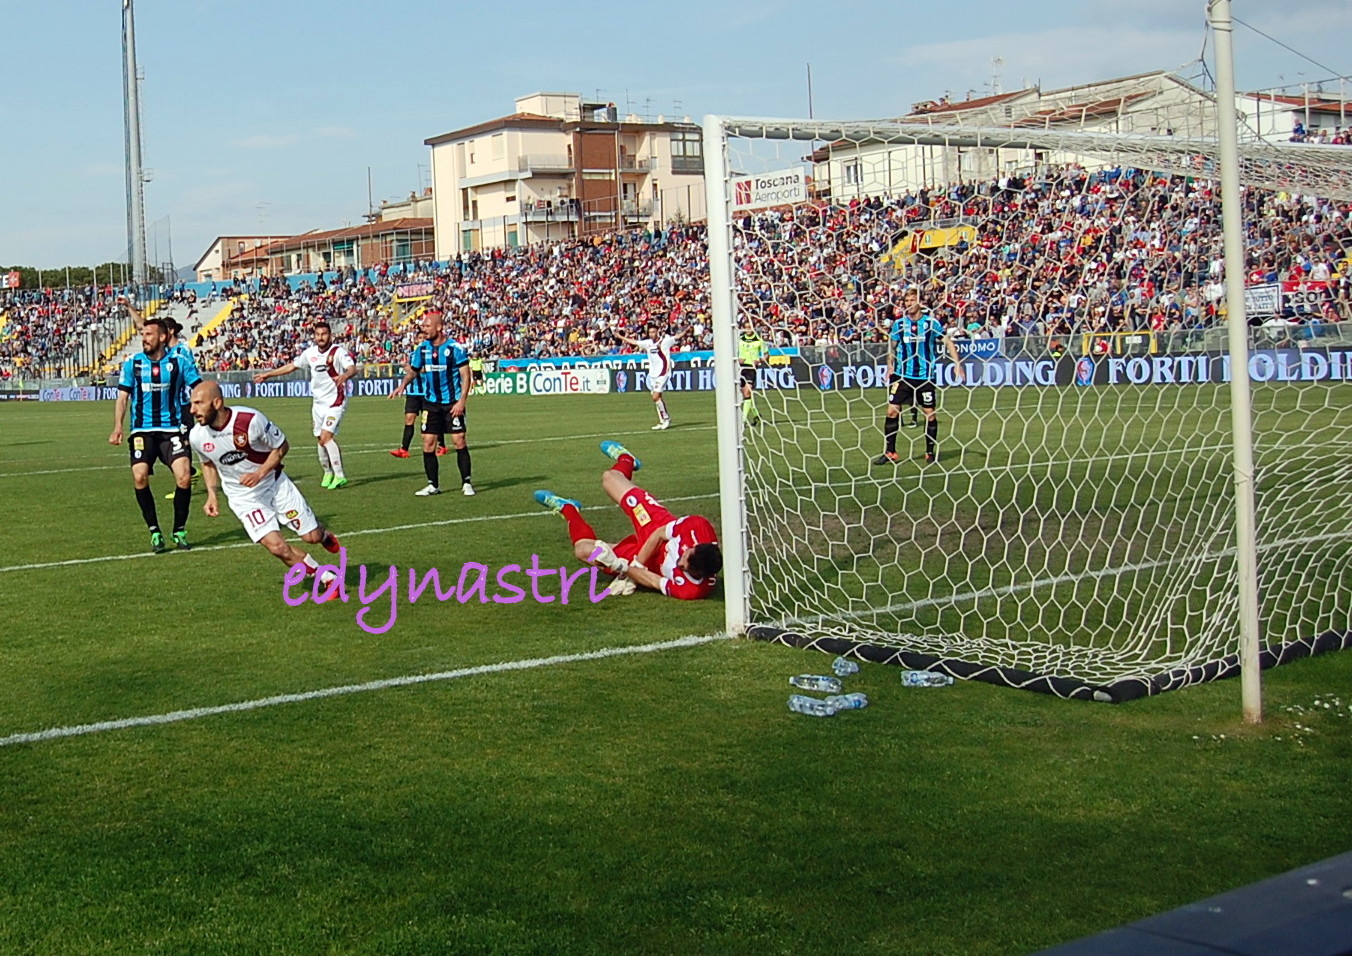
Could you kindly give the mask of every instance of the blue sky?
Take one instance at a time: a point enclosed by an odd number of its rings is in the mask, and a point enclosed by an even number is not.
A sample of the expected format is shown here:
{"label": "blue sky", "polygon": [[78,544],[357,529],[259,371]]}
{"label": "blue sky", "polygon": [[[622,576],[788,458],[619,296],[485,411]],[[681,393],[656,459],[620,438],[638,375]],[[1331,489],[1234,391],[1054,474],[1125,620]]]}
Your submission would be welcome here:
{"label": "blue sky", "polygon": [[[359,222],[367,207],[368,166],[375,199],[404,197],[427,180],[425,138],[511,112],[514,97],[539,90],[572,91],[616,102],[622,112],[699,118],[708,113],[799,117],[807,113],[806,63],[812,64],[814,113],[819,117],[860,118],[899,115],[919,100],[991,90],[993,57],[1006,90],[1039,80],[1046,89],[1187,64],[1199,57],[1205,38],[1205,0],[985,0],[806,3],[787,0],[688,0],[684,4],[516,2],[504,5],[423,0],[326,0],[136,0],[138,58],[146,79],[142,86],[144,162],[155,174],[145,193],[151,257],[191,266],[217,234],[286,234]],[[0,58],[3,199],[0,208],[0,263],[56,267],[125,257],[120,0],[49,0],[5,3],[4,51]],[[1347,0],[1234,0],[1233,14],[1329,69],[1324,69],[1241,26],[1235,32],[1240,88],[1257,89],[1352,73],[1352,3]]]}

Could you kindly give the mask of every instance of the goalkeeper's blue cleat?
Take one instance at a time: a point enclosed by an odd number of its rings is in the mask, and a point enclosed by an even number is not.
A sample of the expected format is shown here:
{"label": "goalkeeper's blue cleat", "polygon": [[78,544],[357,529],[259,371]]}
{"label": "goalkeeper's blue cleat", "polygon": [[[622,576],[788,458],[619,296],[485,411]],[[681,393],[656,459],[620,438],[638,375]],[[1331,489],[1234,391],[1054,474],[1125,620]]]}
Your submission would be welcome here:
{"label": "goalkeeper's blue cleat", "polygon": [[580,511],[581,506],[579,501],[565,498],[546,490],[541,489],[534,493],[535,500],[543,506],[558,513],[566,505],[572,505]]}
{"label": "goalkeeper's blue cleat", "polygon": [[628,455],[634,460],[634,471],[641,469],[642,465],[641,461],[619,442],[611,440],[607,440],[600,443],[600,449],[609,458],[617,461],[621,456]]}

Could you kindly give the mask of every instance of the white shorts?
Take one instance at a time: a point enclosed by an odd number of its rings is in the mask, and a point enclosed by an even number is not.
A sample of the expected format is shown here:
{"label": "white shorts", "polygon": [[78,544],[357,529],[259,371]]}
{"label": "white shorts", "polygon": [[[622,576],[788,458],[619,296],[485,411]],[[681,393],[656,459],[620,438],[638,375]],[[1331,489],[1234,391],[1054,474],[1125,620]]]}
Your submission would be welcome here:
{"label": "white shorts", "polygon": [[665,391],[665,387],[670,376],[670,372],[666,375],[656,376],[649,375],[648,380],[648,388],[650,392],[661,392]]}
{"label": "white shorts", "polygon": [[260,492],[259,488],[245,489],[229,498],[231,508],[244,526],[252,541],[256,543],[271,532],[280,530],[284,526],[300,536],[319,528],[319,522],[302,493],[284,472],[271,481],[271,487]]}
{"label": "white shorts", "polygon": [[316,438],[324,431],[336,434],[347,407],[347,405],[327,406],[312,405],[312,413],[313,433]]}

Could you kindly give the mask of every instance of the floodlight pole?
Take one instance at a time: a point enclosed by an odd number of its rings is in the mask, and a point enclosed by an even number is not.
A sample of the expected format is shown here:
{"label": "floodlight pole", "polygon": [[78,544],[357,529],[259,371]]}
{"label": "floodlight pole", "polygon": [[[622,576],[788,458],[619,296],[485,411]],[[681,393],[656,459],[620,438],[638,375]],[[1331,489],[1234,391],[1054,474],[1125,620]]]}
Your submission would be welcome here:
{"label": "floodlight pole", "polygon": [[741,421],[739,403],[740,381],[736,331],[737,325],[732,268],[732,226],[728,188],[729,176],[726,138],[720,118],[709,114],[703,120],[703,146],[707,207],[708,260],[710,271],[712,325],[714,334],[717,441],[717,454],[721,511],[721,547],[724,559],[725,623],[728,634],[741,636],[747,628],[749,612],[749,573],[747,551]]}
{"label": "floodlight pole", "polygon": [[1255,505],[1255,471],[1252,440],[1252,410],[1249,365],[1248,327],[1244,296],[1245,262],[1233,54],[1233,30],[1230,0],[1210,0],[1208,11],[1216,42],[1216,89],[1228,331],[1229,337],[1235,504],[1235,537],[1238,592],[1239,657],[1241,670],[1243,716],[1248,723],[1262,722],[1262,698]]}
{"label": "floodlight pole", "polygon": [[139,290],[147,281],[144,193],[144,172],[142,163],[138,71],[136,63],[133,0],[122,0],[123,81],[124,85],[124,134],[125,140],[128,246],[133,284]]}

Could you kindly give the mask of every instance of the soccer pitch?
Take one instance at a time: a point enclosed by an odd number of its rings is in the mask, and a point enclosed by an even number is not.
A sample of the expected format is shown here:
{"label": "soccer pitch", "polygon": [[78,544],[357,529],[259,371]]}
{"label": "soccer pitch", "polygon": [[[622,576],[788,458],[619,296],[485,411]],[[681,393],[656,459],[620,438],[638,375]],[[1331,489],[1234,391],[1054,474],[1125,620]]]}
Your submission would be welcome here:
{"label": "soccer pitch", "polygon": [[[722,627],[722,602],[682,603],[646,594],[592,604],[581,579],[568,603],[407,600],[408,569],[454,577],[466,563],[576,568],[562,523],[530,499],[538,486],[580,498],[599,534],[620,537],[626,522],[599,491],[601,438],[619,437],[645,462],[637,479],[676,510],[718,517],[711,396],[674,395],[672,430],[651,434],[652,406],[641,396],[546,400],[479,398],[469,410],[477,498],[455,495],[453,454],[441,459],[445,495],[418,500],[422,462],[389,457],[401,426],[400,402],[356,400],[341,433],[351,485],[333,493],[319,489],[306,400],[256,402],[292,439],[288,470],[348,550],[348,562],[404,576],[395,623],[378,635],[357,625],[361,601],[287,607],[280,563],[249,542],[233,515],[206,519],[195,496],[190,552],[153,556],[130,490],[126,448],[107,446],[111,404],[0,404],[0,620],[0,738],[115,721],[101,732],[0,745],[0,952],[767,953],[834,945],[874,953],[1017,953],[1084,935],[1352,848],[1352,805],[1342,768],[1352,753],[1352,655],[1337,654],[1269,672],[1267,724],[1239,727],[1238,686],[1226,681],[1110,709],[965,683],[939,691],[904,690],[894,669],[867,666],[848,688],[870,694],[870,708],[819,721],[787,712],[788,675],[825,669],[828,658],[755,642],[708,639]],[[973,449],[987,418],[961,422]],[[389,603],[374,601],[367,622],[385,623]],[[793,434],[782,421],[757,440]],[[859,428],[877,430],[876,406]]]}

